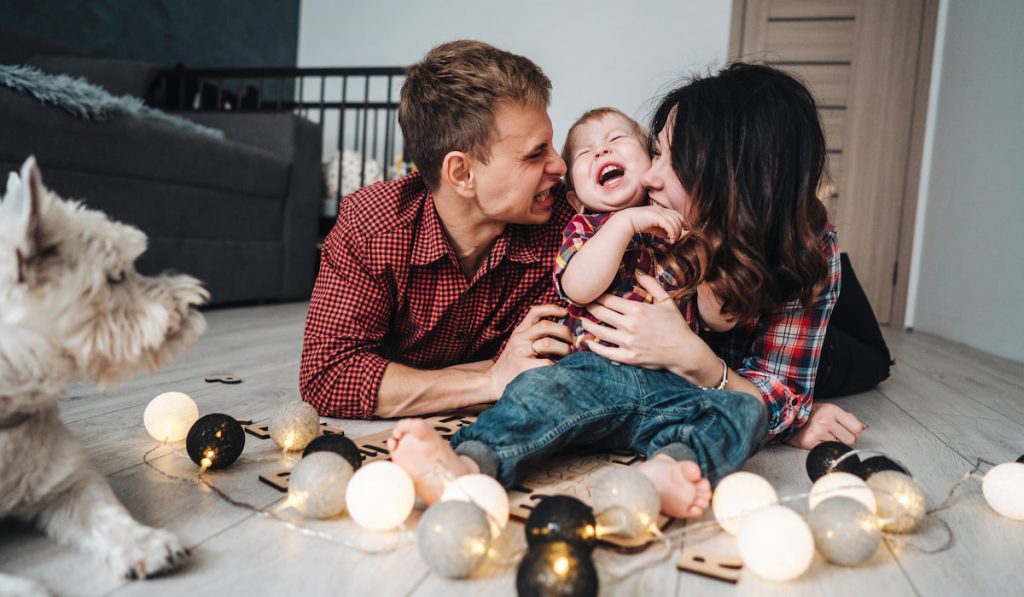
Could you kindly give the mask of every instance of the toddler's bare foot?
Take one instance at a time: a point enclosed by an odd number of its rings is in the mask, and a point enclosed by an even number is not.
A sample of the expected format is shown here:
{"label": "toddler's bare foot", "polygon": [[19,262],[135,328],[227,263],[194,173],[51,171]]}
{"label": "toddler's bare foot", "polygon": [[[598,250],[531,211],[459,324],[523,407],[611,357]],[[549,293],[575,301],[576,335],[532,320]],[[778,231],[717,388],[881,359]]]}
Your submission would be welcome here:
{"label": "toddler's bare foot", "polygon": [[444,492],[446,472],[456,476],[479,472],[472,461],[456,454],[447,441],[423,419],[404,419],[399,422],[387,442],[392,461],[402,467],[413,479],[417,494],[429,505],[436,503]]}
{"label": "toddler's bare foot", "polygon": [[699,518],[710,504],[711,494],[710,482],[702,477],[699,465],[692,461],[677,461],[664,454],[659,454],[639,465],[637,469],[650,478],[657,490],[661,501],[661,513],[676,518]]}

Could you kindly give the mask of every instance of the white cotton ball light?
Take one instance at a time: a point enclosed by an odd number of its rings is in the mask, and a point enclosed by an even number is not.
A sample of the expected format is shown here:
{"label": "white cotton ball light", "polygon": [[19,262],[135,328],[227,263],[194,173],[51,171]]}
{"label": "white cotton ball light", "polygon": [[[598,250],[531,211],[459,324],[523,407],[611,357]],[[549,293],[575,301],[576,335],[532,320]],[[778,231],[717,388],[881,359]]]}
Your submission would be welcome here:
{"label": "white cotton ball light", "polygon": [[772,581],[789,581],[802,575],[810,566],[813,560],[815,548],[812,532],[802,517],[790,509],[777,505],[772,505],[757,511],[746,517],[737,534],[738,548],[745,565],[757,575]]}
{"label": "white cotton ball light", "polygon": [[853,499],[864,505],[871,513],[875,513],[877,509],[876,500],[873,492],[864,480],[852,474],[843,472],[834,472],[820,477],[813,485],[809,497],[809,509],[814,510],[822,501],[835,497],[845,497]]}
{"label": "white cotton ball light", "polygon": [[1010,462],[996,465],[985,474],[982,484],[983,494],[990,507],[1002,516],[1015,520],[1024,520],[1024,463],[1016,462]]}
{"label": "white cotton ball light", "polygon": [[350,463],[338,454],[332,452],[322,451],[313,453],[303,458],[296,464],[289,477],[289,486],[288,493],[290,505],[307,517],[319,519],[329,518],[339,515],[344,511],[347,486],[354,472]]}
{"label": "white cotton ball light", "polygon": [[199,413],[197,405],[189,395],[181,392],[172,391],[160,394],[150,401],[144,412],[144,425],[147,432],[155,439],[162,442],[175,442],[185,440],[192,425],[199,419]]}
{"label": "white cotton ball light", "polygon": [[401,467],[389,461],[376,461],[361,467],[350,480],[346,493],[346,501],[349,513],[358,525],[366,529],[376,531],[385,531],[393,529],[403,523],[412,511],[415,500],[415,491],[413,481]]}
{"label": "white cotton ball light", "polygon": [[762,477],[753,473],[741,471],[729,475],[723,478],[715,489],[712,500],[712,509],[717,522],[729,533],[735,535],[739,530],[746,515],[770,505],[777,504],[778,498],[774,489],[768,481]]}
{"label": "white cotton ball light", "polygon": [[283,405],[269,421],[269,432],[274,442],[285,452],[302,450],[321,433],[319,415],[311,405],[302,401],[293,401]]}
{"label": "white cotton ball light", "polygon": [[470,502],[481,508],[486,515],[490,526],[490,531],[492,538],[497,538],[508,523],[510,513],[510,509],[507,492],[494,478],[481,474],[472,474],[459,477],[447,486],[441,498],[442,502],[455,500]]}

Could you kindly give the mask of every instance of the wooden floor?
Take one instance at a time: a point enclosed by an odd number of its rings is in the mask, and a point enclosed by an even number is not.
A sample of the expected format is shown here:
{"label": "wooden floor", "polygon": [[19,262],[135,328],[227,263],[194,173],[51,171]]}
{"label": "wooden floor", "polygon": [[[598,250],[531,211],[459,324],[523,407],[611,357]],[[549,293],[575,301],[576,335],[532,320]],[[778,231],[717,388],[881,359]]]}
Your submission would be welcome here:
{"label": "wooden floor", "polygon": [[[431,574],[411,545],[384,555],[370,555],[290,530],[282,524],[229,504],[195,483],[170,479],[142,464],[143,453],[154,445],[142,426],[142,412],[153,395],[170,390],[186,391],[196,399],[201,413],[224,412],[239,418],[266,419],[285,401],[298,399],[297,374],[305,309],[304,303],[211,311],[208,334],[181,359],[156,374],[130,381],[113,391],[101,392],[86,384],[71,388],[61,402],[62,415],[130,510],[144,523],[171,528],[194,550],[188,566],[169,577],[130,583],[113,578],[102,562],[57,545],[33,532],[7,524],[0,526],[0,570],[40,579],[60,595],[354,595],[512,595],[515,591],[515,562],[491,561],[470,580],[450,581]],[[876,390],[841,401],[871,426],[858,446],[884,451],[907,465],[935,504],[980,456],[995,463],[1016,459],[1024,450],[1024,366],[928,334],[896,332],[887,333],[897,362],[893,377]],[[1018,595],[1024,593],[1024,523],[1001,518],[985,505],[977,480],[965,485],[955,506],[940,514],[954,532],[954,544],[945,552],[928,555],[909,545],[889,541],[867,563],[855,568],[832,567],[818,555],[808,573],[790,584],[771,583],[746,572],[736,586],[676,571],[672,557],[639,573],[627,574],[631,568],[653,560],[657,553],[626,556],[600,550],[596,557],[603,595],[957,595]],[[259,473],[282,468],[271,442],[248,437],[245,453],[234,466],[210,476],[217,487],[237,499],[265,509],[282,499],[282,494],[257,481]],[[804,452],[785,446],[771,446],[752,458],[744,468],[767,477],[782,495],[808,491],[810,484],[804,471]],[[165,448],[153,453],[155,467],[168,473],[193,479],[196,469],[189,460]],[[370,544],[348,516],[316,526],[341,539]],[[735,539],[721,534],[689,542],[722,553],[736,553]],[[355,438],[387,427],[388,422],[342,421],[336,423]],[[205,375],[231,372],[245,379],[240,385],[207,384]],[[907,539],[925,549],[943,542],[938,530]],[[521,527],[514,524],[504,538],[506,549],[522,544]],[[414,530],[418,513],[408,522]]]}

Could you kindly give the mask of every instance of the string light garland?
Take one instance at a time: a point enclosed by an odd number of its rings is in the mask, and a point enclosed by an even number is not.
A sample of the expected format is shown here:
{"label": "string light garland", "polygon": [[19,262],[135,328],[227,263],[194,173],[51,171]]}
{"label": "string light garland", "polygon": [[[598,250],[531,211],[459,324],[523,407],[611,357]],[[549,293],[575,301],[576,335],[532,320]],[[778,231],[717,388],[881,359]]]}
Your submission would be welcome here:
{"label": "string light garland", "polygon": [[204,470],[225,468],[235,462],[242,453],[245,443],[245,434],[240,424],[231,416],[220,413],[212,413],[199,418],[191,427],[186,438],[186,447],[189,457]]}
{"label": "string light garland", "polygon": [[273,441],[285,452],[303,450],[312,440],[320,435],[320,423],[319,416],[315,409],[307,403],[302,401],[293,401],[282,405],[274,416],[270,419],[268,429]]}
{"label": "string light garland", "polygon": [[143,417],[144,426],[149,435],[158,441],[165,442],[177,442],[185,439],[191,427],[199,418],[198,406],[190,396],[182,392],[172,391],[162,393],[151,400],[145,409]]}
{"label": "string light garland", "polygon": [[534,507],[525,523],[525,532],[528,545],[531,549],[539,544],[557,541],[572,543],[588,553],[595,548],[597,536],[597,522],[592,508],[574,497],[564,495],[544,496]]}
{"label": "string light garland", "polygon": [[[833,446],[816,454],[824,470],[808,493],[780,498],[766,480],[749,472],[734,473],[721,481],[713,496],[714,521],[697,523],[659,537],[664,549],[655,563],[663,561],[681,538],[703,530],[734,528],[741,554],[753,573],[775,580],[797,579],[809,566],[815,547],[833,564],[854,566],[872,558],[885,533],[924,533],[938,524],[949,536],[941,547],[929,549],[886,534],[884,538],[926,553],[938,553],[952,545],[952,531],[944,521],[932,515],[952,505],[957,489],[972,478],[980,478],[986,503],[999,515],[1024,520],[1024,458],[998,465],[979,459],[977,465],[954,484],[944,502],[929,510],[924,492],[898,461],[878,452]],[[385,460],[360,468],[366,487],[354,493],[351,486],[359,475],[343,453],[351,454],[355,444],[346,439],[305,451],[292,474],[288,500],[267,512],[233,499],[207,481],[205,471],[224,467],[238,459],[246,441],[240,425],[230,416],[218,413],[197,419],[186,434],[188,457],[201,466],[195,480],[232,504],[282,522],[288,529],[370,553],[385,553],[410,543],[411,535],[401,525],[412,509],[414,490],[406,472]],[[600,479],[592,494],[595,509],[569,496],[548,496],[539,501],[525,527],[529,548],[517,571],[517,587],[521,594],[597,594],[597,577],[591,555],[596,539],[607,532],[651,530],[641,522],[651,516],[650,481],[634,469],[625,469]],[[446,474],[448,489],[458,488],[463,498],[447,498],[427,511],[420,522],[420,548],[423,559],[434,572],[452,579],[471,575],[489,557],[496,557],[489,546],[507,519],[507,496],[494,479],[480,475],[456,478]],[[395,545],[375,550],[288,521],[276,512],[289,507],[309,518],[337,516],[348,506],[355,522],[372,531],[400,528]],[[155,421],[162,408],[156,408],[146,431],[163,442],[144,454],[143,462],[166,477],[187,480],[158,470],[146,458],[159,447],[168,446],[171,435]],[[307,469],[341,469],[340,478],[350,478],[339,501],[336,482],[303,471]],[[298,498],[333,486],[333,498],[315,507],[305,507]],[[780,504],[807,498],[810,508],[807,519]],[[361,518],[351,504],[361,502],[370,514]],[[371,519],[390,509],[390,519],[376,525]],[[851,462],[868,481],[847,474]],[[875,500],[876,513],[872,513],[864,486]],[[993,466],[985,475],[978,474],[982,463]],[[427,522],[435,527],[434,535],[427,538]],[[818,466],[807,463],[809,478]],[[490,485],[491,495],[478,489]],[[877,456],[860,460],[866,452]],[[646,567],[633,567],[630,575]]]}
{"label": "string light garland", "polygon": [[492,538],[490,525],[485,512],[469,501],[452,500],[439,502],[428,508],[420,520],[417,533],[417,544],[421,558],[432,571],[444,577],[454,579],[467,577],[477,570],[487,558]]}
{"label": "string light garland", "polygon": [[579,542],[549,541],[531,547],[520,563],[516,577],[516,587],[519,597],[594,597],[598,594],[599,583],[596,569],[591,558],[589,549]]}

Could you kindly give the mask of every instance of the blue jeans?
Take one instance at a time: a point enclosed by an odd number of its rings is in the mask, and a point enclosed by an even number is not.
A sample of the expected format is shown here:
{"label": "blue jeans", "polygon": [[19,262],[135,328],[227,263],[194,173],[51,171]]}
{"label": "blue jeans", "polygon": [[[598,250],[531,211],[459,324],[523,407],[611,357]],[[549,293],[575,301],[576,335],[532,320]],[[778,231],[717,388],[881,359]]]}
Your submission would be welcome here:
{"label": "blue jeans", "polygon": [[694,460],[712,483],[739,468],[767,439],[767,415],[763,401],[746,393],[722,390],[704,390],[666,370],[651,370],[615,363],[588,351],[574,353],[553,366],[525,371],[512,381],[494,407],[481,413],[473,425],[460,429],[450,440],[456,452],[472,458],[483,471],[510,488],[520,480],[523,467],[532,461],[569,449],[632,450],[650,457],[662,452],[678,460]]}

